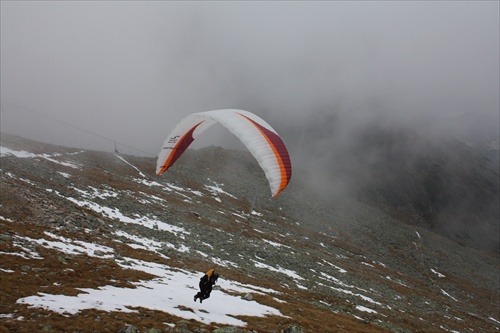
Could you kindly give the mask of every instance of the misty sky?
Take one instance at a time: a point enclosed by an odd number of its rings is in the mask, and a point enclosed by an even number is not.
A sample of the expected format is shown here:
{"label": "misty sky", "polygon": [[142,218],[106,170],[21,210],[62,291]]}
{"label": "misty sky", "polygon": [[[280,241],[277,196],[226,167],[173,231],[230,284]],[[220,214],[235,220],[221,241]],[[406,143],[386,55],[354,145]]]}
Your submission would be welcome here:
{"label": "misty sky", "polygon": [[[300,131],[300,123],[309,116],[334,110],[355,115],[361,119],[380,112],[413,117],[432,115],[448,116],[469,112],[499,114],[499,1],[395,1],[377,2],[303,1],[256,2],[94,1],[1,1],[1,130],[39,140],[78,147],[109,149],[112,143],[93,134],[155,154],[176,122],[191,113],[223,108],[240,108],[257,113],[282,134],[284,140]],[[208,133],[205,142],[219,144],[220,139]],[[87,133],[62,124],[73,124]]]}

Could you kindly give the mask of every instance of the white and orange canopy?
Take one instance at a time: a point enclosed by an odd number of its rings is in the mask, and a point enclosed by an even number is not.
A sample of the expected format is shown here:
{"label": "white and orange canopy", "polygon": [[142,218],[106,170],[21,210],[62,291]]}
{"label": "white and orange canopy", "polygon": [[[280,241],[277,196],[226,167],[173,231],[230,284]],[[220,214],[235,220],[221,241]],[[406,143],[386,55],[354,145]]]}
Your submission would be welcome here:
{"label": "white and orange canopy", "polygon": [[289,183],[292,173],[289,155],[284,143],[274,129],[265,121],[251,112],[234,109],[225,109],[196,113],[189,115],[178,123],[164,143],[158,157],[156,173],[161,174],[170,168],[195,139],[205,130],[217,122],[221,124],[238,137],[256,159],[266,175],[273,197],[277,196]]}

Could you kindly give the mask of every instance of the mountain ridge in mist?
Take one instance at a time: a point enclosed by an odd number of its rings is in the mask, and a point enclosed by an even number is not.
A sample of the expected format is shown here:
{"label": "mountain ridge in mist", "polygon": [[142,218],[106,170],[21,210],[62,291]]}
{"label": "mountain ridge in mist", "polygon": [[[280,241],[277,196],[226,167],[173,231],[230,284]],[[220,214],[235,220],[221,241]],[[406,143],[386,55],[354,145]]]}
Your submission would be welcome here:
{"label": "mountain ridge in mist", "polygon": [[[300,148],[294,150],[300,161],[308,161],[310,184],[326,198],[347,195],[383,209],[407,223],[420,225],[468,246],[496,251],[500,251],[499,200],[499,175],[498,150],[494,144],[499,127],[491,123],[488,131],[480,131],[490,118],[478,116],[474,126],[466,127],[471,115],[428,123],[420,122],[411,123],[383,117],[362,121],[344,112],[323,117],[309,117],[305,125],[307,135],[292,140],[290,146]],[[473,140],[482,135],[482,140]],[[304,166],[303,162],[297,164]]]}

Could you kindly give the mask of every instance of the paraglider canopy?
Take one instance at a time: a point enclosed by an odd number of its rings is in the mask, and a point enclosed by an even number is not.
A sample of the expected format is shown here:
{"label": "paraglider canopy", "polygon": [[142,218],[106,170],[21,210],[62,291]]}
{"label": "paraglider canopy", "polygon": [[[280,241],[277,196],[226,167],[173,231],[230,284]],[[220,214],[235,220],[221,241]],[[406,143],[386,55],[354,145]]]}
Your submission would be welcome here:
{"label": "paraglider canopy", "polygon": [[275,130],[266,122],[256,115],[248,111],[233,109],[226,109],[195,113],[188,116],[178,123],[165,141],[159,154],[157,164],[156,173],[161,174],[168,170],[196,138],[209,127],[218,122],[239,138],[255,158],[266,175],[273,197],[277,196],[288,184],[292,174],[290,158],[287,150],[283,142]]}

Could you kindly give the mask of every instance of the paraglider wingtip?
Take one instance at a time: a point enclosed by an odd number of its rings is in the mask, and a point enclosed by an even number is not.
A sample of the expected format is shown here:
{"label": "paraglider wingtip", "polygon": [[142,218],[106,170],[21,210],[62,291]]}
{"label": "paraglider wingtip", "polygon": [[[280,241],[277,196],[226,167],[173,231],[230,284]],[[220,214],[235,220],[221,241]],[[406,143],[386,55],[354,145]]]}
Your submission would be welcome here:
{"label": "paraglider wingtip", "polygon": [[156,171],[156,174],[159,175],[163,174],[168,168],[164,166],[160,168],[159,167]]}

